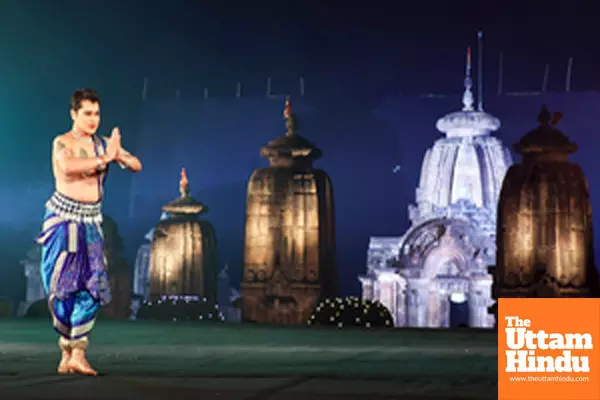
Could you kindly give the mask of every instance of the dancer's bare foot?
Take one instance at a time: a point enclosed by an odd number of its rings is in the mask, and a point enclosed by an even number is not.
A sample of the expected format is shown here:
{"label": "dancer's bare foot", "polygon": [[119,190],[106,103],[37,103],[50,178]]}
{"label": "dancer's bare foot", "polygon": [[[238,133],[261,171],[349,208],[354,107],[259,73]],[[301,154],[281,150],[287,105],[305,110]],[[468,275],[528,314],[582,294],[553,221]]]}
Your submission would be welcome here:
{"label": "dancer's bare foot", "polygon": [[69,362],[71,358],[71,353],[68,351],[63,350],[62,352],[62,356],[58,366],[57,371],[60,374],[69,374],[74,372],[69,368]]}
{"label": "dancer's bare foot", "polygon": [[69,360],[67,365],[68,369],[76,373],[84,375],[93,376],[97,376],[98,372],[93,369],[88,362],[85,356],[85,350],[78,348],[74,348],[72,352]]}

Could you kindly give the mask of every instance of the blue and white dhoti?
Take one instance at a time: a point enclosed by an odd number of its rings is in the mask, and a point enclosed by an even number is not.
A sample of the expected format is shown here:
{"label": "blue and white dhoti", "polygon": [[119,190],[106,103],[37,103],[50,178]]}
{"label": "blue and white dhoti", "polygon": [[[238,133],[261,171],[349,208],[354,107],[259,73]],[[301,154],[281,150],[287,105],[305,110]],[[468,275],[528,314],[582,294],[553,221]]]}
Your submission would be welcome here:
{"label": "blue and white dhoti", "polygon": [[111,297],[102,229],[101,203],[80,203],[57,192],[47,202],[42,231],[36,240],[42,247],[41,273],[43,284],[48,296],[49,309],[52,316],[54,329],[61,335],[61,343],[66,345],[70,342],[87,341],[87,337],[93,327],[99,307],[110,303]]}

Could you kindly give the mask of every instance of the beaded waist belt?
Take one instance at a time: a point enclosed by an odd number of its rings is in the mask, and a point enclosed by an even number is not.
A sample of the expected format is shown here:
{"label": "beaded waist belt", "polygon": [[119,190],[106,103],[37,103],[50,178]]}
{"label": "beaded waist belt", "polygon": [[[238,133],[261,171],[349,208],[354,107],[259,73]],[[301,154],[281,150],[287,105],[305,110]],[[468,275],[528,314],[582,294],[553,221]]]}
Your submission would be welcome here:
{"label": "beaded waist belt", "polygon": [[60,217],[70,221],[89,223],[101,223],[102,221],[101,202],[93,203],[83,203],[69,198],[56,191],[46,203],[46,208]]}

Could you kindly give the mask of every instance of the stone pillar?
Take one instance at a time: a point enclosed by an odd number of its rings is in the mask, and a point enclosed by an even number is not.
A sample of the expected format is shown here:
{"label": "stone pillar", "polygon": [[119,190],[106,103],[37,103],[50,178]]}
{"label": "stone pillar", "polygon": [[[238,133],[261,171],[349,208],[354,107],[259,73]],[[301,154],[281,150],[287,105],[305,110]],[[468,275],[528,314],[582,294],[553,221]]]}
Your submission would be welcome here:
{"label": "stone pillar", "polygon": [[492,279],[488,277],[481,277],[479,278],[473,278],[470,285],[468,298],[469,300],[469,324],[471,327],[482,328],[490,328],[494,326],[494,324],[489,315],[489,308],[492,303],[491,295]]}
{"label": "stone pillar", "polygon": [[406,280],[402,277],[394,270],[377,271],[377,285],[379,289],[379,295],[377,298],[391,313],[395,326],[405,326],[405,305],[404,294],[406,286]]}
{"label": "stone pillar", "polygon": [[497,320],[498,316],[497,309],[497,273],[496,266],[492,265],[493,266],[488,266],[488,272],[492,278],[492,282],[490,287],[490,291],[491,305],[487,309],[488,313],[492,315],[494,319],[494,323],[493,327],[497,327]]}
{"label": "stone pillar", "polygon": [[393,287],[394,285],[394,281],[385,275],[378,277],[379,282],[380,292],[379,301],[390,311],[395,323],[396,304]]}
{"label": "stone pillar", "polygon": [[408,326],[417,327],[427,327],[427,319],[429,303],[429,285],[430,281],[426,279],[410,279],[408,283],[408,288],[407,292],[409,293],[408,306]]}
{"label": "stone pillar", "polygon": [[396,302],[395,327],[402,327],[407,326],[408,322],[407,298],[407,294],[408,284],[406,279],[398,274],[398,280],[396,284]]}
{"label": "stone pillar", "polygon": [[450,299],[448,294],[438,293],[438,310],[439,316],[438,320],[439,322],[438,327],[442,328],[448,328],[450,325]]}
{"label": "stone pillar", "polygon": [[365,300],[371,300],[372,302],[374,295],[374,290],[373,286],[374,286],[372,277],[368,276],[362,276],[358,278],[361,283],[362,289],[362,298]]}

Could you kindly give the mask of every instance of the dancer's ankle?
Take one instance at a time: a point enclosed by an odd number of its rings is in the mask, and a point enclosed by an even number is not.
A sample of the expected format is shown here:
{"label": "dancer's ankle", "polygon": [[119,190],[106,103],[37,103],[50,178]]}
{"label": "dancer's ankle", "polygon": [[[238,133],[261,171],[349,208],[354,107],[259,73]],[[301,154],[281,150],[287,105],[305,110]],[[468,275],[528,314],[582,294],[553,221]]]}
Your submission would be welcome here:
{"label": "dancer's ankle", "polygon": [[70,340],[66,338],[61,336],[59,339],[58,343],[59,347],[61,350],[63,357],[65,357],[65,355],[70,355],[72,351],[71,341]]}
{"label": "dancer's ankle", "polygon": [[81,337],[83,338],[76,339],[72,339],[70,342],[70,346],[73,352],[76,351],[80,352],[78,351],[84,352],[88,349],[89,345],[89,342],[87,337]]}

